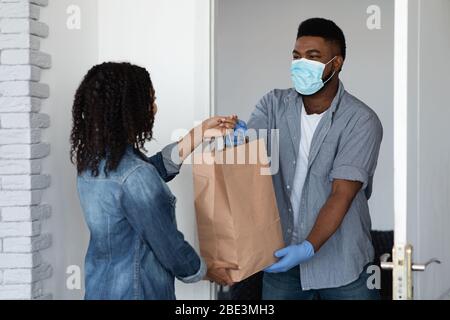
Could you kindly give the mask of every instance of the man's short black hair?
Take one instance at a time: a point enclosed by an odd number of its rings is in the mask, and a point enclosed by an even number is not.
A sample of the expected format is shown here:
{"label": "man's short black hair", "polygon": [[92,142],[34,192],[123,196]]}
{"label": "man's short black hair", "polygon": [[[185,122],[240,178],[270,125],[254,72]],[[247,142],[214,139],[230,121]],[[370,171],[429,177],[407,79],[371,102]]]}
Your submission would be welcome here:
{"label": "man's short black hair", "polygon": [[346,42],[345,37],[343,32],[333,21],[321,18],[311,18],[301,23],[298,30],[297,39],[303,36],[316,36],[321,37],[328,41],[336,42],[340,48],[342,57],[345,61],[346,55]]}

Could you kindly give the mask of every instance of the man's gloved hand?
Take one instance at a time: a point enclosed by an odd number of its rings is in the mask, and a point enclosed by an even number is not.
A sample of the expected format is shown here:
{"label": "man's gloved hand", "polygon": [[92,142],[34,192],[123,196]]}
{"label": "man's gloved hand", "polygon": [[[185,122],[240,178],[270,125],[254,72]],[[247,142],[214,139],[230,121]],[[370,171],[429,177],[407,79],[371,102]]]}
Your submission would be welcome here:
{"label": "man's gloved hand", "polygon": [[314,249],[312,245],[309,241],[305,240],[304,242],[298,245],[292,245],[283,249],[279,250],[275,252],[275,256],[281,259],[271,266],[265,269],[264,271],[270,273],[279,273],[286,272],[294,267],[299,265],[307,261],[313,257],[314,253]]}
{"label": "man's gloved hand", "polygon": [[246,140],[247,132],[248,131],[247,124],[243,121],[236,118],[237,122],[233,132],[231,132],[227,135],[225,137],[225,141],[226,147],[230,148],[244,144],[245,144]]}

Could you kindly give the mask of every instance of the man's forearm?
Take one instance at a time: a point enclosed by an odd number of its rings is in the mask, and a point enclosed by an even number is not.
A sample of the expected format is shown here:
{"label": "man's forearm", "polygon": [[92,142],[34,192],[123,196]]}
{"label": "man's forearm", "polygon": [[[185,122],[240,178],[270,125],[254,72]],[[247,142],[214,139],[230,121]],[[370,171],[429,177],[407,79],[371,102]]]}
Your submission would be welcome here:
{"label": "man's forearm", "polygon": [[349,206],[348,200],[344,199],[338,194],[332,194],[322,208],[319,214],[315,224],[312,230],[307,239],[313,246],[316,253],[323,245],[337,230],[341,224],[350,205]]}
{"label": "man's forearm", "polygon": [[337,230],[340,226],[354,199],[362,187],[362,183],[357,181],[335,180],[333,183],[332,193],[319,213],[317,220],[312,230],[307,239],[314,247],[316,253],[323,245]]}

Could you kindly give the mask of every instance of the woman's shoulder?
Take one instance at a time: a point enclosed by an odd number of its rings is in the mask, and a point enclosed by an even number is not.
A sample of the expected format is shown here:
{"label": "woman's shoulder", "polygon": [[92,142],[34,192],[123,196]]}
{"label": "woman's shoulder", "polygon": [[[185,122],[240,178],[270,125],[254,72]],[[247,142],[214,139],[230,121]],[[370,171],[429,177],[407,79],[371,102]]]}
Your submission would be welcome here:
{"label": "woman's shoulder", "polygon": [[143,201],[161,201],[172,198],[173,196],[169,188],[162,179],[157,170],[152,164],[143,161],[127,173],[121,181],[122,191],[127,194],[132,194],[136,197],[141,194]]}
{"label": "woman's shoulder", "polygon": [[79,175],[78,179],[86,180],[107,181],[115,182],[121,184],[122,184],[131,177],[134,178],[134,175],[141,174],[149,175],[149,173],[152,177],[155,173],[152,171],[156,171],[152,165],[137,154],[131,151],[132,150],[127,150],[123,155],[119,163],[115,169],[105,172],[106,160],[104,159],[99,163],[98,168],[98,174],[96,175],[93,174],[92,170],[86,170]]}

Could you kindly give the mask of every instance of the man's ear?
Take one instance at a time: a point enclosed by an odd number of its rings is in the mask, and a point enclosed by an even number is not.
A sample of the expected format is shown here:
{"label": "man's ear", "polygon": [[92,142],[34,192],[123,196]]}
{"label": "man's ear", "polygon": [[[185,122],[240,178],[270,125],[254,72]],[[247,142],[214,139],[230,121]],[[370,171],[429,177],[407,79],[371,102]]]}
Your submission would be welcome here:
{"label": "man's ear", "polygon": [[334,61],[334,66],[335,70],[338,70],[338,72],[341,72],[344,64],[344,60],[342,56],[340,55],[338,55],[336,59]]}

